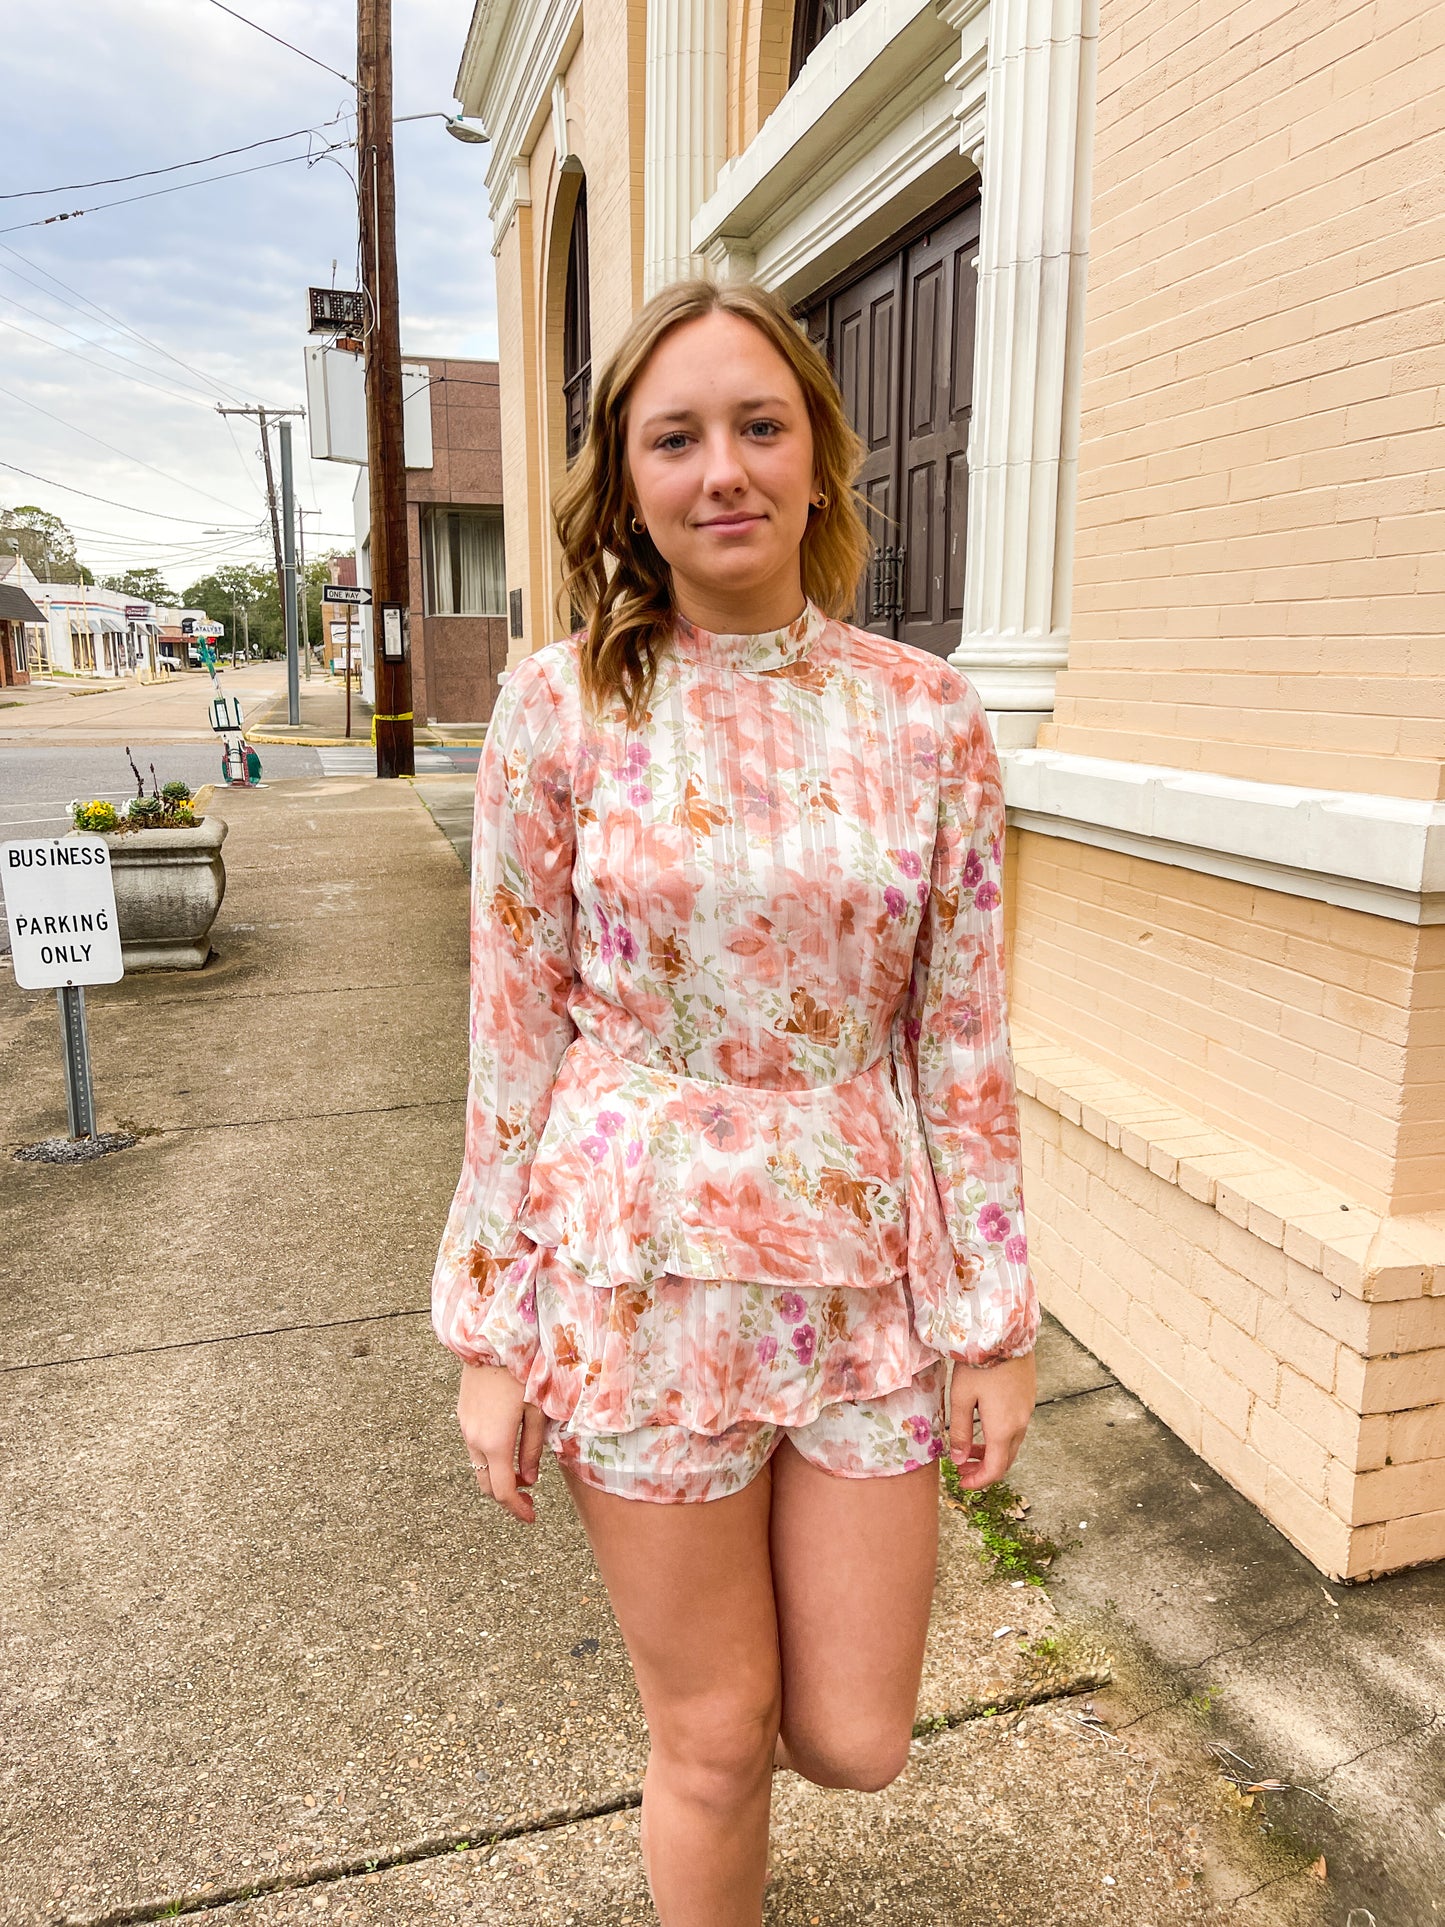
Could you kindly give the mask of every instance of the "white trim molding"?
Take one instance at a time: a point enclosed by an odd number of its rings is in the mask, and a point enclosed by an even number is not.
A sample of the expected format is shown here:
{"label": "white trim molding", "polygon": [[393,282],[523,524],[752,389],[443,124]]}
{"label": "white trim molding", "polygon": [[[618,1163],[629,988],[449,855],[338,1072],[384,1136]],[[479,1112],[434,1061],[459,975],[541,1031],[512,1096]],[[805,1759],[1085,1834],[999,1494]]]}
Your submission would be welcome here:
{"label": "white trim molding", "polygon": [[[969,447],[969,508],[963,637],[950,659],[971,676],[990,710],[1019,713],[1036,727],[1053,709],[1057,672],[1067,664],[1096,78],[1098,0],[989,0],[986,104],[980,158],[984,183],[981,209],[974,404]],[[965,138],[980,139],[975,122],[965,118]]]}
{"label": "white trim molding", "polygon": [[537,136],[553,115],[553,83],[567,68],[582,38],[582,0],[477,0],[454,89],[464,113],[480,117],[491,139],[486,185],[492,215],[494,255],[518,206],[530,204],[529,162]]}
{"label": "white trim molding", "polygon": [[1445,924],[1445,804],[1362,792],[1333,791],[1251,781],[1215,774],[1027,748],[1001,751],[1008,822],[1012,826],[1417,925]]}
{"label": "white trim molding", "polygon": [[982,0],[873,0],[827,34],[748,147],[720,168],[715,189],[691,219],[691,248],[726,275],[752,275],[790,299],[799,299],[874,247],[967,178],[970,171],[960,149],[960,126],[983,109],[987,12]]}

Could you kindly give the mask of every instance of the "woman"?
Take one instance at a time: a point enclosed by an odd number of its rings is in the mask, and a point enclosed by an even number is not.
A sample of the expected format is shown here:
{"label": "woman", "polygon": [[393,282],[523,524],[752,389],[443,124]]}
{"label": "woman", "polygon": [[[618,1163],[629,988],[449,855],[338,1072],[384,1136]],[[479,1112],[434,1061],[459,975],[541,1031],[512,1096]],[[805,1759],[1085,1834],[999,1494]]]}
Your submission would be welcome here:
{"label": "woman", "polygon": [[905,1764],[937,1562],[937,1464],[946,1434],[964,1486],[992,1483],[1013,1461],[1033,1407],[1037,1303],[1026,1261],[999,890],[1004,816],[998,764],[979,696],[946,662],[848,624],[869,546],[851,486],[862,456],[827,367],[774,296],[753,286],[694,282],[668,288],[641,311],[596,387],[588,439],[557,500],[567,588],[587,627],[523,660],[501,693],[479,769],[473,883],[473,1018],[465,1164],[438,1260],[433,1304],[437,1333],[464,1361],[458,1416],[482,1492],[529,1524],[544,1439],[558,1458],[626,1638],[651,1736],[641,1834],[662,1927],[758,1927],[765,1881],[771,1770],[782,1763],[824,1786],[881,1789]]}

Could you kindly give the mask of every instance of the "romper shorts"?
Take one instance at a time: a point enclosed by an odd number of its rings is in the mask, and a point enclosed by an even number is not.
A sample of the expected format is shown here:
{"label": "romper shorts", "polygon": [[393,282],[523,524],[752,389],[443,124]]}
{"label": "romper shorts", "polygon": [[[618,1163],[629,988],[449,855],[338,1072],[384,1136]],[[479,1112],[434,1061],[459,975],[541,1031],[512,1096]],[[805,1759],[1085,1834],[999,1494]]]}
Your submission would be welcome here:
{"label": "romper shorts", "polygon": [[945,1405],[950,1361],[939,1359],[902,1387],[884,1396],[826,1404],[810,1423],[794,1427],[744,1420],[713,1436],[677,1424],[647,1425],[622,1433],[574,1432],[566,1421],[549,1420],[546,1440],[560,1464],[587,1486],[625,1498],[665,1503],[704,1502],[738,1493],[756,1477],[785,1437],[814,1466],[837,1476],[854,1479],[896,1475],[917,1469],[945,1455]]}

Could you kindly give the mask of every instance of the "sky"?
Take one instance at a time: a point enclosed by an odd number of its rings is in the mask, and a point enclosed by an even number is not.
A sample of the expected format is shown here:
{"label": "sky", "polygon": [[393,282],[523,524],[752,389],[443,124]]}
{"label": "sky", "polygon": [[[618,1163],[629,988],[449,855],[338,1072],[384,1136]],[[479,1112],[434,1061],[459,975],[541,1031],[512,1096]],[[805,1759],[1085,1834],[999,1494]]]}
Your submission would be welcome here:
{"label": "sky", "polygon": [[[354,151],[271,167],[40,227],[21,224],[351,140],[355,94],[345,81],[230,16],[210,0],[52,0],[8,11],[5,38],[6,110],[0,117],[0,462],[0,506],[34,503],[62,516],[96,577],[153,563],[177,592],[221,562],[271,560],[256,423],[217,416],[216,402],[303,406],[308,285],[357,286]],[[452,140],[440,120],[420,120],[394,130],[402,352],[495,359],[496,311],[485,175],[490,149]],[[472,0],[393,0],[394,116],[449,111]],[[226,0],[229,6],[344,76],[355,73],[355,0]],[[309,459],[305,422],[293,423],[297,495],[304,508],[307,548],[350,547],[355,467]],[[107,186],[77,185],[179,163],[298,130],[301,136],[193,169]]]}

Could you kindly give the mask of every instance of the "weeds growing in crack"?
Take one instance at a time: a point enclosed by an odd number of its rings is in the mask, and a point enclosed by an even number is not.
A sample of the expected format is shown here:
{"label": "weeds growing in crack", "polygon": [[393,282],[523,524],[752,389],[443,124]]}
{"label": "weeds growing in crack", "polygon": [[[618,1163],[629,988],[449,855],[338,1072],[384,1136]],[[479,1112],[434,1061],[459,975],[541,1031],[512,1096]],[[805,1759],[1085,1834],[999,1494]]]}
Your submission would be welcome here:
{"label": "weeds growing in crack", "polygon": [[1029,1504],[1003,1480],[977,1492],[961,1486],[955,1464],[945,1457],[942,1462],[943,1487],[948,1502],[963,1513],[980,1538],[985,1562],[991,1566],[995,1576],[1021,1579],[1034,1587],[1043,1587],[1046,1573],[1061,1549],[1058,1545],[1026,1522]]}

